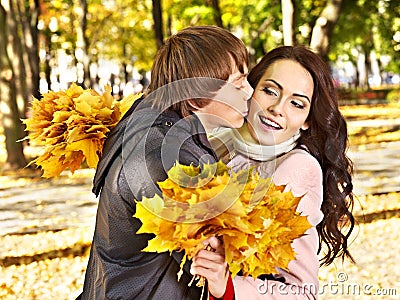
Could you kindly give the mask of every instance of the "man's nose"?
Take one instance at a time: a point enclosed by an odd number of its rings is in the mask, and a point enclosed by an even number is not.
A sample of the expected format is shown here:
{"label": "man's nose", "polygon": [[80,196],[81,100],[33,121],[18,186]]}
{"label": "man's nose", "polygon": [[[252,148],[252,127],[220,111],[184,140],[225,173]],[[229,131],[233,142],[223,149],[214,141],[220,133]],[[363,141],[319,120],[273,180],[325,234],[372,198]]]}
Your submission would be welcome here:
{"label": "man's nose", "polygon": [[247,94],[248,96],[246,100],[250,100],[254,91],[254,90],[250,84],[247,79],[245,81],[244,90]]}

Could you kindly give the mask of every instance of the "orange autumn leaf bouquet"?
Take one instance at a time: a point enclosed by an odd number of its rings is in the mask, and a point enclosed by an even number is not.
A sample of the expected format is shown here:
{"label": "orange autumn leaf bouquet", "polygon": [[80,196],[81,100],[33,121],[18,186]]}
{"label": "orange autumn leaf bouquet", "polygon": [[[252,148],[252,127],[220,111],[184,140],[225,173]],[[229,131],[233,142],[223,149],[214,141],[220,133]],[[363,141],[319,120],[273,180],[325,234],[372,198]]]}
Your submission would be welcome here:
{"label": "orange autumn leaf bouquet", "polygon": [[42,99],[32,99],[32,116],[21,121],[26,125],[26,129],[29,133],[27,137],[32,145],[44,146],[44,153],[31,162],[42,168],[44,172],[42,176],[48,178],[60,175],[62,171],[68,168],[73,172],[80,168],[81,164],[85,161],[90,168],[95,168],[102,153],[103,145],[106,138],[111,129],[115,127],[119,121],[135,100],[139,98],[140,94],[130,95],[118,102],[111,94],[111,87],[107,85],[102,95],[91,89],[85,89],[73,83],[67,90],[58,92],[50,91],[43,95]]}
{"label": "orange autumn leaf bouquet", "polygon": [[252,170],[246,170],[235,173],[221,162],[214,164],[206,165],[202,168],[191,166],[184,166],[177,164],[168,172],[168,178],[164,181],[158,183],[163,196],[156,196],[152,198],[144,198],[141,202],[137,202],[135,217],[141,220],[142,225],[137,233],[152,233],[156,236],[149,241],[148,245],[143,251],[152,252],[183,251],[184,255],[181,265],[181,271],[186,260],[191,259],[202,246],[202,241],[211,236],[217,236],[222,239],[225,250],[225,257],[233,277],[241,270],[243,275],[255,278],[263,274],[277,273],[276,267],[287,270],[289,262],[295,258],[295,254],[291,244],[293,240],[303,235],[311,226],[306,217],[295,211],[301,197],[294,197],[291,192],[284,192],[284,186],[276,186],[268,179],[259,177],[257,173]]}

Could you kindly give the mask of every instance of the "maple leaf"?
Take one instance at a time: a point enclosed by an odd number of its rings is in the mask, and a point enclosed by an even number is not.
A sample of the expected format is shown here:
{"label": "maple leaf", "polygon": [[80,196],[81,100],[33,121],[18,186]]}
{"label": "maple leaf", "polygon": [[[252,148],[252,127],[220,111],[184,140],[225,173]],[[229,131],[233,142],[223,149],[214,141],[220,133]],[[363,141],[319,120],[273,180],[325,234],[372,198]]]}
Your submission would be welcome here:
{"label": "maple leaf", "polygon": [[301,216],[296,210],[301,197],[296,197],[290,192],[284,192],[285,186],[277,186],[273,184],[270,178],[262,178],[252,169],[242,171],[235,173],[220,161],[214,164],[205,164],[202,168],[193,166],[184,166],[177,163],[168,172],[168,178],[164,181],[158,183],[162,193],[162,197],[158,195],[152,198],[146,198],[141,202],[137,202],[137,209],[134,217],[140,219],[142,225],[137,233],[151,233],[156,236],[148,242],[148,246],[141,251],[150,252],[161,252],[184,251],[184,257],[181,263],[181,269],[186,259],[191,259],[202,246],[202,242],[208,237],[217,236],[222,239],[225,252],[225,258],[234,277],[240,270],[244,276],[251,276],[255,278],[263,274],[277,273],[277,268],[288,270],[288,263],[295,258],[295,253],[292,247],[293,240],[303,235],[311,226],[306,216]]}
{"label": "maple leaf", "polygon": [[130,95],[119,101],[113,98],[110,85],[106,85],[102,95],[91,89],[84,89],[74,83],[67,90],[58,92],[50,91],[44,94],[40,100],[33,98],[31,117],[22,120],[28,132],[27,138],[32,144],[44,147],[44,153],[29,163],[41,167],[44,172],[42,176],[47,178],[57,176],[68,167],[72,173],[79,169],[85,160],[90,168],[95,168],[101,156],[104,143],[110,130],[115,127],[134,101],[141,97],[142,94]]}

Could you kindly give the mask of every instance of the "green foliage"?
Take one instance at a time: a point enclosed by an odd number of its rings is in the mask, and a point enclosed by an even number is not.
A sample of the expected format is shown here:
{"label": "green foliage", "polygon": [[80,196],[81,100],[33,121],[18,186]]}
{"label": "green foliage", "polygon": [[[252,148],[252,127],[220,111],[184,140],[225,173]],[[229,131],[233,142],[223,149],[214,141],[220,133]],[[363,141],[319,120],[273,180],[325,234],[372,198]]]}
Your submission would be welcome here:
{"label": "green foliage", "polygon": [[[110,60],[115,60],[116,62],[135,65],[139,69],[149,69],[156,51],[156,47],[154,37],[151,18],[151,5],[145,1],[129,0],[114,1],[112,6],[97,5],[91,8],[93,21],[88,35],[96,38],[92,43],[92,51],[101,58],[106,58]],[[98,12],[102,12],[101,16]]]}
{"label": "green foliage", "polygon": [[386,55],[391,57],[391,62],[386,66],[384,66],[386,71],[400,72],[397,61],[400,59],[400,47],[396,51],[396,43],[393,38],[397,32],[400,32],[400,6],[396,4],[397,0],[371,1],[358,0],[356,1],[343,1],[342,11],[338,23],[335,28],[331,43],[331,49],[329,57],[332,61],[336,60],[338,56],[345,57],[349,61],[355,62],[359,53],[368,54],[374,50],[378,58]]}
{"label": "green foliage", "polygon": [[258,58],[262,57],[268,50],[282,44],[282,35],[280,32],[280,27],[282,23],[282,17],[280,1],[278,0],[250,0],[242,2],[231,0],[221,1],[222,17],[224,21],[224,25],[239,36],[249,48],[251,61],[254,64]]}
{"label": "green foliage", "polygon": [[171,0],[166,2],[166,4],[163,9],[165,13],[164,14],[165,22],[169,18],[171,22],[171,28],[172,33],[176,32],[188,26],[201,25],[208,25],[215,24],[214,19],[214,12],[213,8],[209,5],[212,1],[203,1],[193,0],[177,1]]}
{"label": "green foliage", "polygon": [[[87,28],[86,35],[89,39],[88,54],[92,62],[102,58],[114,60],[118,63],[135,65],[138,69],[149,70],[156,51],[153,27],[152,10],[152,0],[88,0]],[[330,43],[329,59],[333,61],[339,57],[355,62],[354,48],[359,53],[367,53],[374,49],[378,57],[388,56],[392,58],[385,67],[386,71],[400,72],[399,58],[400,52],[400,7],[397,0],[383,0],[375,1],[353,0],[343,2],[342,12]],[[252,64],[269,50],[283,44],[281,0],[219,0],[222,21],[224,27],[230,30],[242,39],[249,49]],[[73,54],[76,47],[76,34],[77,22],[76,9],[77,1],[69,0],[43,0],[41,21],[44,25],[41,33],[51,36],[53,49],[63,49],[68,53]],[[215,24],[214,11],[209,0],[163,0],[162,4],[164,33],[165,37],[191,25]],[[295,36],[298,44],[309,45],[313,28],[317,19],[327,3],[327,0],[292,0],[295,8]],[[50,31],[50,24],[56,18],[58,26],[56,31]],[[394,39],[396,32],[398,38]]]}
{"label": "green foliage", "polygon": [[400,103],[400,88],[399,88],[391,90],[387,95],[386,98],[389,104],[390,103]]}
{"label": "green foliage", "polygon": [[[88,4],[87,24],[86,35],[89,39],[88,52],[91,61],[96,61],[100,59],[106,59],[113,60],[117,63],[135,64],[138,69],[149,69],[156,50],[152,25],[151,6],[151,2],[135,0],[120,0],[110,1],[90,0]],[[44,26],[42,32],[52,36],[52,47],[58,49],[63,49],[68,53],[73,54],[76,46],[76,28],[78,28],[75,3],[71,0],[59,0],[57,1],[44,1],[44,12],[41,16]],[[51,32],[50,27],[50,23],[56,19],[58,24],[56,32]]]}

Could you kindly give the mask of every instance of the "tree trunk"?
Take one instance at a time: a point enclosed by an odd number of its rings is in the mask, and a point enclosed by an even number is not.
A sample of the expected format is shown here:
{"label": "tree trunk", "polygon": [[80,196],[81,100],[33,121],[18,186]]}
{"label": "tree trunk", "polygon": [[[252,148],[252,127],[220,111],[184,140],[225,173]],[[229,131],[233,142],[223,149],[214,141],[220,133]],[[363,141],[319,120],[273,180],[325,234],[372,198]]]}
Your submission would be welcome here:
{"label": "tree trunk", "polygon": [[313,49],[324,58],[327,59],[327,55],[329,50],[329,42],[333,32],[334,27],[338,20],[340,13],[342,5],[343,0],[328,0],[326,5],[321,14],[317,20],[312,32],[310,47]]}
{"label": "tree trunk", "polygon": [[167,19],[166,34],[168,38],[171,37],[172,33],[172,16],[169,14],[168,13]]}
{"label": "tree trunk", "polygon": [[154,28],[156,43],[157,49],[161,48],[161,47],[164,43],[163,32],[162,19],[162,15],[161,0],[152,0],[152,5],[153,3],[152,10],[154,24]]}
{"label": "tree trunk", "polygon": [[27,163],[23,151],[23,144],[16,141],[22,138],[24,134],[22,124],[20,121],[17,104],[16,89],[13,66],[10,60],[8,49],[12,50],[12,48],[8,47],[11,41],[9,39],[11,33],[8,32],[9,24],[13,22],[12,18],[10,16],[10,2],[7,0],[1,0],[0,9],[0,40],[5,41],[0,44],[0,95],[2,122],[4,130],[7,156],[4,168],[14,170],[25,167]]}
{"label": "tree trunk", "polygon": [[78,52],[74,53],[77,59],[78,74],[78,82],[85,88],[89,88],[91,83],[90,82],[89,54],[88,53],[88,39],[86,35],[87,23],[87,17],[88,5],[86,0],[79,0],[79,9],[77,10],[78,14],[79,25],[76,30],[77,30],[77,43],[76,47]]}
{"label": "tree trunk", "polygon": [[221,11],[219,3],[219,0],[212,0],[212,5],[214,12],[214,20],[217,26],[223,28],[222,18],[221,15]]}
{"label": "tree trunk", "polygon": [[40,12],[39,0],[34,0],[33,2],[28,0],[22,0],[22,5],[18,5],[21,17],[21,23],[23,27],[23,39],[25,51],[24,52],[24,57],[25,65],[27,73],[27,83],[29,95],[33,95],[36,99],[40,99],[41,96],[40,91],[40,68],[39,47],[39,43],[38,39],[39,33],[37,26]]}
{"label": "tree trunk", "polygon": [[51,87],[51,70],[50,61],[52,53],[51,34],[52,34],[50,30],[48,30],[44,32],[44,44],[43,46],[46,52],[43,64],[44,70],[45,78],[47,85],[47,87],[50,91]]}
{"label": "tree trunk", "polygon": [[26,57],[25,56],[22,42],[24,38],[22,36],[21,20],[21,16],[18,12],[18,9],[15,1],[9,1],[9,12],[7,15],[8,46],[8,56],[13,68],[15,85],[16,87],[15,93],[19,116],[21,118],[25,118],[26,102],[29,98],[30,94],[27,83],[27,74],[25,66]]}
{"label": "tree trunk", "polygon": [[294,26],[295,22],[294,17],[294,6],[292,0],[281,0],[282,11],[282,15],[283,35],[284,45],[291,46],[295,44],[295,31]]}
{"label": "tree trunk", "polygon": [[370,88],[369,77],[371,69],[371,52],[368,48],[365,53],[365,76],[364,80],[366,88],[367,89],[369,89]]}

